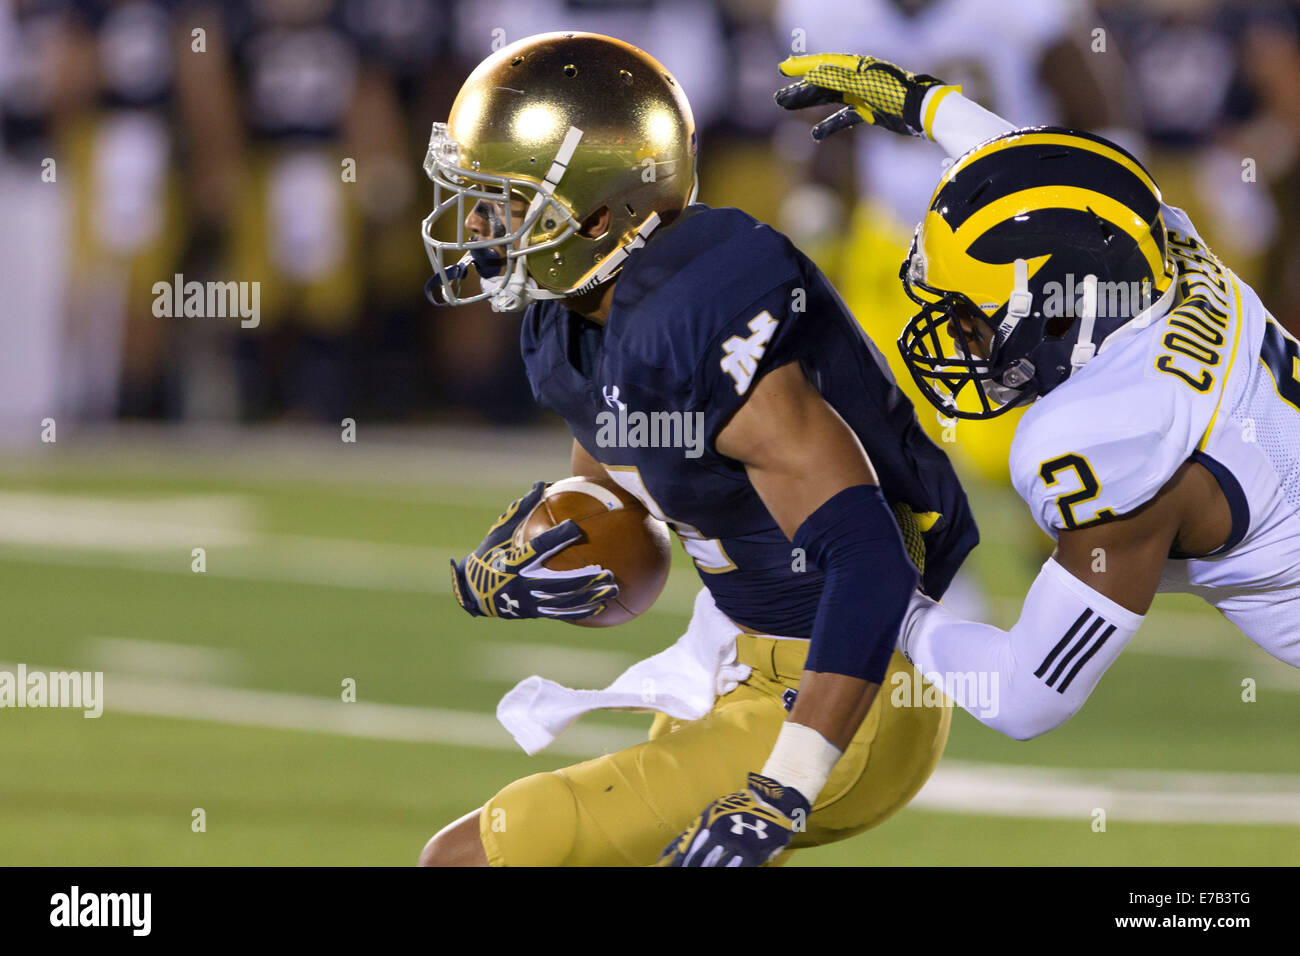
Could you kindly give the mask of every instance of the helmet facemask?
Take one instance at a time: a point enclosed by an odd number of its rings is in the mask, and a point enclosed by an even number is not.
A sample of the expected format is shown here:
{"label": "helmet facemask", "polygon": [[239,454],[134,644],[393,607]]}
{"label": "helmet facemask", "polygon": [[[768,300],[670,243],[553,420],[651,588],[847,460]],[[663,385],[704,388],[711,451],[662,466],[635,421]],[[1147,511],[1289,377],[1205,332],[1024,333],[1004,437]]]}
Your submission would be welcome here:
{"label": "helmet facemask", "polygon": [[[899,272],[906,294],[921,307],[907,323],[898,341],[905,362],[923,395],[945,415],[952,418],[990,419],[1032,400],[1034,365],[1024,358],[1003,369],[999,356],[1006,342],[1028,312],[1027,305],[1016,295],[991,318],[964,293],[937,289],[924,283],[924,260],[915,238],[910,253]],[[989,328],[992,332],[987,356],[981,357],[973,347],[967,326]],[[969,385],[979,404],[978,410],[968,411],[959,407],[958,396]],[[941,331],[953,341],[950,349],[940,337]],[[997,323],[998,316],[1010,316]]]}
{"label": "helmet facemask", "polygon": [[[570,210],[553,193],[564,171],[560,156],[546,181],[466,169],[459,165],[460,148],[448,133],[446,124],[434,123],[423,168],[434,185],[434,210],[422,221],[422,238],[435,275],[430,281],[430,297],[440,305],[463,305],[488,299],[494,311],[518,311],[534,300],[560,298],[564,294],[543,289],[528,273],[528,257],[554,248],[579,232],[581,225]],[[492,228],[490,237],[476,239],[468,237],[466,219],[476,209],[481,210]],[[449,214],[455,222],[455,240],[439,240],[432,229]],[[481,291],[463,296],[460,289],[472,266],[479,276]],[[521,201],[527,204],[521,217],[513,207]]]}

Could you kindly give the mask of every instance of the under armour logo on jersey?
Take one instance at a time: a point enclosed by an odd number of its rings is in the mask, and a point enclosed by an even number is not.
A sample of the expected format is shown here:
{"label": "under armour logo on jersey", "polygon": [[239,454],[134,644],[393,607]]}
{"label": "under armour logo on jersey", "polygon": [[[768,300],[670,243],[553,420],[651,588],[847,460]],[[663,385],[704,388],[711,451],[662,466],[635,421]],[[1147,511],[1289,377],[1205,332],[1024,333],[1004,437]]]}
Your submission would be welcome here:
{"label": "under armour logo on jersey", "polygon": [[[1111,624],[1093,641],[1093,636],[1107,622],[1090,609],[1085,609],[1044,659],[1035,672],[1035,676],[1045,680],[1046,685],[1063,694],[1084,666],[1097,652],[1116,629],[1116,625]],[[1081,635],[1076,637],[1090,618],[1094,618],[1091,624]],[[1055,663],[1050,676],[1045,676]],[[1064,673],[1064,679],[1057,683]]]}
{"label": "under armour logo on jersey", "polygon": [[735,835],[741,835],[747,830],[753,830],[758,839],[766,839],[766,821],[760,819],[752,823],[747,822],[741,814],[732,814],[731,819],[733,824],[729,831]]}
{"label": "under armour logo on jersey", "polygon": [[611,386],[603,386],[602,393],[605,403],[612,408],[624,409],[627,407],[625,402],[619,400],[620,388],[616,385]]}
{"label": "under armour logo on jersey", "polygon": [[720,363],[723,370],[733,378],[737,394],[744,395],[751,383],[758,364],[779,323],[768,311],[764,310],[752,319],[747,325],[753,334],[746,339],[734,334],[722,343],[725,354]]}

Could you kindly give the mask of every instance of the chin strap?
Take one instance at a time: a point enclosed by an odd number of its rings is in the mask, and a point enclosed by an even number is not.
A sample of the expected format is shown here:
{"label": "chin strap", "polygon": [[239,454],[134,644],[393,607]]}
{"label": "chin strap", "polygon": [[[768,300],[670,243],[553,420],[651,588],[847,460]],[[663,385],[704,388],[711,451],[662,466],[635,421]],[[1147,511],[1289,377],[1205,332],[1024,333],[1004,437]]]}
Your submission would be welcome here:
{"label": "chin strap", "polygon": [[[526,307],[530,298],[530,291],[540,291],[535,282],[527,273],[526,255],[513,258],[513,263],[507,275],[498,277],[490,277],[480,276],[480,283],[486,289],[490,290],[489,303],[493,312],[517,312]],[[534,290],[527,289],[531,283]]]}
{"label": "chin strap", "polygon": [[631,252],[644,246],[649,236],[660,224],[660,215],[656,212],[649,215],[637,230],[632,239],[614,252],[601,263],[588,281],[562,294],[565,296],[581,294],[603,283],[613,277]]}
{"label": "chin strap", "polygon": [[526,255],[517,256],[508,276],[492,278],[480,277],[481,284],[492,291],[489,302],[494,312],[515,312],[521,310],[534,301],[569,298],[589,291],[613,278],[631,252],[644,246],[651,233],[659,226],[661,221],[658,213],[652,213],[639,227],[631,240],[615,251],[602,262],[587,281],[576,287],[562,292],[555,292],[542,288],[527,272]]}
{"label": "chin strap", "polygon": [[1078,341],[1073,350],[1071,358],[1072,372],[1082,367],[1096,355],[1120,341],[1149,327],[1168,313],[1177,294],[1178,274],[1175,268],[1167,288],[1158,299],[1108,336],[1099,345],[1092,342],[1095,324],[1097,297],[1095,276],[1088,276],[1083,283],[1084,297],[1081,313],[1082,323]]}
{"label": "chin strap", "polygon": [[1092,341],[1095,327],[1097,307],[1097,278],[1095,274],[1088,274],[1082,282],[1083,298],[1080,315],[1081,326],[1077,341],[1072,350],[1071,363],[1072,371],[1076,371],[1088,363],[1096,355],[1097,347]]}
{"label": "chin strap", "polygon": [[1026,259],[1018,258],[1013,263],[1013,290],[1009,298],[1005,315],[997,330],[998,342],[1002,343],[1006,341],[1022,320],[1031,314],[1033,303],[1033,296],[1028,287],[1028,268]]}

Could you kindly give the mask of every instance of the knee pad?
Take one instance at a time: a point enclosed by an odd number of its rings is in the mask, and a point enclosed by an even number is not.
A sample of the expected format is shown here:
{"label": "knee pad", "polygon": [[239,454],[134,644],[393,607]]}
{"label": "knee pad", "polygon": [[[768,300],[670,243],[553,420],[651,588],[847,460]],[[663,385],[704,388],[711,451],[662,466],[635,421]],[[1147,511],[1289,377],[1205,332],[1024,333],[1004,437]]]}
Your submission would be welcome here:
{"label": "knee pad", "polygon": [[489,864],[493,866],[528,867],[552,867],[565,865],[573,850],[577,831],[578,807],[568,782],[556,772],[534,774],[511,783],[486,803],[480,819],[480,834]]}

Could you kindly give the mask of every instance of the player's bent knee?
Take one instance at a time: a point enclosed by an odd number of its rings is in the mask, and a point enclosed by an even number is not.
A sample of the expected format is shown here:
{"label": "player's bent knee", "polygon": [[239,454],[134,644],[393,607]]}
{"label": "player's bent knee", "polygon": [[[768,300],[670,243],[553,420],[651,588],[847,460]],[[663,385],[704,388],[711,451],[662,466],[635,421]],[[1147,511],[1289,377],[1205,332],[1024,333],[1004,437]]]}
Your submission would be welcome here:
{"label": "player's bent knee", "polygon": [[566,866],[574,851],[578,828],[578,806],[568,782],[556,772],[535,774],[512,783],[487,802],[483,810],[482,843],[490,865],[518,867]]}
{"label": "player's bent knee", "polygon": [[473,811],[439,831],[426,843],[419,857],[418,865],[422,867],[448,867],[487,866],[488,862],[480,837],[480,810]]}

